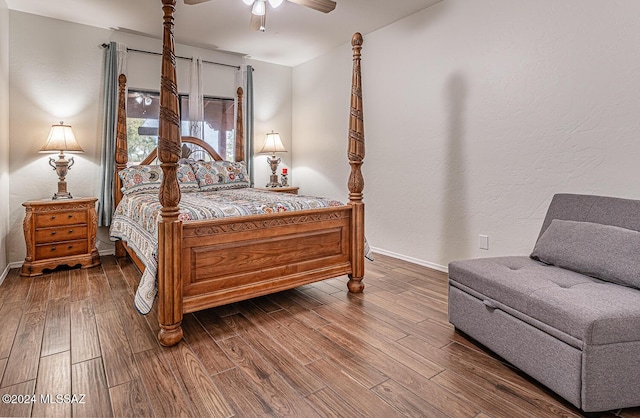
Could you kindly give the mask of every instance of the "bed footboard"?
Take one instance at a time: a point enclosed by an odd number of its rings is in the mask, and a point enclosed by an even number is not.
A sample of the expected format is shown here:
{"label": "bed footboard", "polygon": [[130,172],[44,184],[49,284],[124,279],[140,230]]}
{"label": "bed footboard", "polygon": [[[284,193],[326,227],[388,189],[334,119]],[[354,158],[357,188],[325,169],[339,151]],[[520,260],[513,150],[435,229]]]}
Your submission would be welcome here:
{"label": "bed footboard", "polygon": [[184,223],[182,230],[181,268],[183,309],[185,313],[285,290],[316,281],[352,273],[351,256],[351,231],[352,207],[340,207],[251,217],[248,221],[237,218]]}

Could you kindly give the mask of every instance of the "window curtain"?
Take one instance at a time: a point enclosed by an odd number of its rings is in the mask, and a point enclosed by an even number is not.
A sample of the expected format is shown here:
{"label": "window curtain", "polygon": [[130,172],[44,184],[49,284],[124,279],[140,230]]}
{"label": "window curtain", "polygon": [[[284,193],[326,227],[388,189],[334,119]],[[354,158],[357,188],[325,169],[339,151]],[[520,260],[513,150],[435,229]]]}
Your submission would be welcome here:
{"label": "window curtain", "polygon": [[244,119],[245,145],[245,157],[247,168],[249,174],[251,187],[254,185],[254,172],[253,168],[254,148],[254,108],[253,73],[253,68],[249,65],[243,64],[237,74],[237,82],[238,86],[242,87],[244,92],[244,107],[243,111]]}
{"label": "window curtain", "polygon": [[101,176],[98,206],[98,226],[110,226],[114,209],[113,192],[113,180],[115,172],[115,148],[118,99],[118,74],[126,74],[127,49],[125,44],[111,42],[104,48],[103,87],[103,96],[104,100],[103,107],[102,149],[100,171]]}
{"label": "window curtain", "polygon": [[191,63],[191,67],[189,91],[189,135],[202,139],[204,139],[204,103],[202,81],[202,59],[199,57],[193,57]]}

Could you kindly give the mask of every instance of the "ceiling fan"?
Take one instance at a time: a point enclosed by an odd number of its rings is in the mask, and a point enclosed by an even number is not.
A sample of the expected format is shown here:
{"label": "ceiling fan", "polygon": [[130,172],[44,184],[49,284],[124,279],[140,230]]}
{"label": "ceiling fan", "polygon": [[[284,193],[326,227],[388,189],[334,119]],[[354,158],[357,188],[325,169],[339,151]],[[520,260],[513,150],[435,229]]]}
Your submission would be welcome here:
{"label": "ceiling fan", "polygon": [[[252,30],[266,31],[266,8],[267,1],[272,8],[277,8],[282,4],[284,0],[242,0],[247,6],[252,6],[250,26]],[[336,2],[332,0],[286,0],[292,3],[304,6],[324,13],[328,13],[334,10],[336,6]],[[193,5],[209,1],[210,0],[184,0],[184,4]]]}

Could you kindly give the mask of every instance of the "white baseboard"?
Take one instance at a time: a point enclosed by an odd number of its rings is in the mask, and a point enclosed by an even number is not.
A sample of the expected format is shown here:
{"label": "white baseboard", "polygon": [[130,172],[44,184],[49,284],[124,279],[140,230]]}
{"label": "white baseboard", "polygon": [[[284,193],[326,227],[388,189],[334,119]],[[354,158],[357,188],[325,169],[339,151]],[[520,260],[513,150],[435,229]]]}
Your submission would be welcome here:
{"label": "white baseboard", "polygon": [[1,285],[7,276],[10,270],[14,268],[19,268],[22,266],[23,262],[14,262],[8,264],[0,277],[0,285]]}
{"label": "white baseboard", "polygon": [[8,274],[9,270],[10,270],[10,266],[8,264],[7,266],[0,277],[0,285],[1,285]]}
{"label": "white baseboard", "polygon": [[105,249],[99,250],[99,254],[100,256],[104,256],[115,255],[115,248],[108,248],[110,249]]}
{"label": "white baseboard", "polygon": [[446,273],[448,273],[448,269],[447,266],[444,266],[423,260],[415,258],[400,254],[390,251],[375,247],[371,247],[372,252],[391,257],[419,265],[439,271]]}

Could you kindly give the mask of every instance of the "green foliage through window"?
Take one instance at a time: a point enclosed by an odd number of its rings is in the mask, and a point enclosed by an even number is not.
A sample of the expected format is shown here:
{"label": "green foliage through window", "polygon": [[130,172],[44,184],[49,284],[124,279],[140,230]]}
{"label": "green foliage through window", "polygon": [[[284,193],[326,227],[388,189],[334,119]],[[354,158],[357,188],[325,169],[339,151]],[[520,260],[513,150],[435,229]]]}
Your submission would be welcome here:
{"label": "green foliage through window", "polygon": [[147,121],[144,119],[127,117],[127,134],[128,156],[128,162],[136,164],[142,161],[146,156],[150,154],[157,145],[157,136],[143,135],[139,135],[139,128]]}

